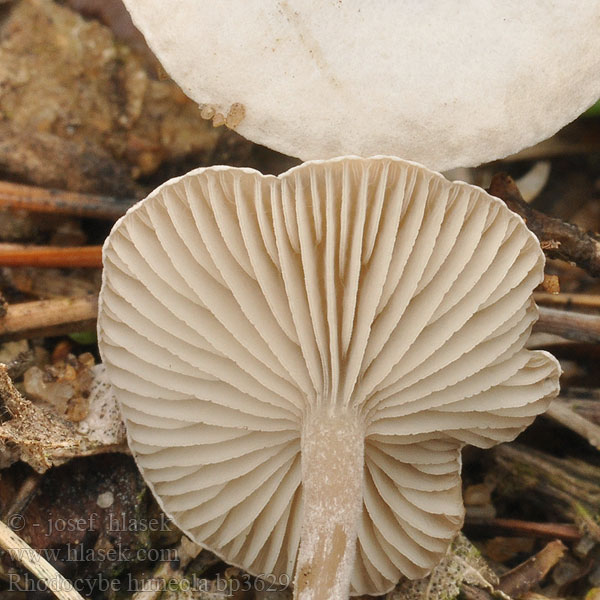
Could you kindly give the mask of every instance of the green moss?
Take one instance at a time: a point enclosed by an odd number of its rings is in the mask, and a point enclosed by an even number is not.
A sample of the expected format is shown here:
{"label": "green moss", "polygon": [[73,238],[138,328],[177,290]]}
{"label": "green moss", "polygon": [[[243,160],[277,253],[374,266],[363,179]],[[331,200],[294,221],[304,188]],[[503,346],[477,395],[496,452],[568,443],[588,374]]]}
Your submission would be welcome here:
{"label": "green moss", "polygon": [[584,114],[584,116],[588,116],[591,117],[596,116],[600,116],[600,100],[598,100],[595,104],[590,107]]}
{"label": "green moss", "polygon": [[85,332],[76,332],[69,334],[69,338],[75,342],[82,345],[89,345],[97,343],[97,336],[95,331],[87,331]]}

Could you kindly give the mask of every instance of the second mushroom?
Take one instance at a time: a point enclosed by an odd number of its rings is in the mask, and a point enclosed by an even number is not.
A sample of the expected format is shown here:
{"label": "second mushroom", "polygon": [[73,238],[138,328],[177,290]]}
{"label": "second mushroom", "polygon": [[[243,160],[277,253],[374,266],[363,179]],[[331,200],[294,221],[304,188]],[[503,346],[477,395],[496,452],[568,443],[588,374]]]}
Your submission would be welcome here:
{"label": "second mushroom", "polygon": [[466,443],[485,448],[512,439],[547,407],[558,388],[559,366],[549,354],[523,349],[537,313],[530,293],[542,279],[544,259],[538,243],[519,217],[479,188],[453,183],[418,165],[389,157],[368,159],[348,158],[306,163],[278,177],[227,167],[200,169],[166,183],[119,221],[106,244],[99,333],[101,351],[127,423],[129,439],[139,467],[163,508],[190,537],[236,566],[282,583],[293,577],[297,599],[346,598],[348,594],[380,594],[390,590],[401,577],[421,578],[439,561],[464,520],[460,480],[461,449]]}

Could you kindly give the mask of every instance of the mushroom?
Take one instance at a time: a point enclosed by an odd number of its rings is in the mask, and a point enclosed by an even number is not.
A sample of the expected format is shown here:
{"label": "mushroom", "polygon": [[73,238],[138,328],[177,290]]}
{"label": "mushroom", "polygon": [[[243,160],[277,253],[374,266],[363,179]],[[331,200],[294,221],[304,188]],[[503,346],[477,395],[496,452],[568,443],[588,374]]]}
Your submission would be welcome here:
{"label": "mushroom", "polygon": [[530,294],[542,279],[544,259],[536,238],[501,201],[470,185],[451,182],[419,165],[391,157],[345,158],[305,163],[277,177],[225,166],[199,169],[163,184],[117,222],[104,247],[104,272],[98,330],[101,353],[126,420],[130,445],[143,475],[164,510],[187,535],[231,563],[276,583],[286,583],[295,571],[295,595],[302,599],[344,598],[351,594],[381,594],[391,589],[401,576],[417,578],[426,574],[442,556],[464,520],[460,484],[461,450],[466,443],[485,448],[512,439],[547,407],[558,388],[559,366],[548,353],[523,349],[538,312]]}
{"label": "mushroom", "polygon": [[390,154],[417,161],[437,170],[471,166],[507,155],[546,138],[594,103],[600,95],[600,3],[596,0],[572,1],[536,2],[498,2],[490,0],[458,0],[442,2],[335,0],[328,1],[202,0],[124,0],[129,11],[163,66],[188,95],[200,104],[204,116],[231,127],[249,139],[301,159],[323,159],[345,154],[363,155]]}

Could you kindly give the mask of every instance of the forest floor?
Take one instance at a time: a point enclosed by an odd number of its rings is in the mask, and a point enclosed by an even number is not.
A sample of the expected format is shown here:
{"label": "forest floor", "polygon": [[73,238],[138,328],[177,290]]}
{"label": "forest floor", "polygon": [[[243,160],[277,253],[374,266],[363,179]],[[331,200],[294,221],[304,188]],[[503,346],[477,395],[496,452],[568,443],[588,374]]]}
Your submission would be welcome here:
{"label": "forest floor", "polygon": [[[0,521],[11,530],[0,535],[0,600],[55,597],[29,570],[23,556],[13,552],[11,532],[47,559],[54,569],[73,582],[83,598],[149,600],[191,598],[292,598],[289,590],[258,582],[186,540],[162,513],[144,483],[128,450],[118,408],[103,377],[94,331],[101,274],[100,246],[118,217],[161,182],[199,166],[222,164],[253,167],[265,173],[280,173],[299,162],[249,142],[224,127],[215,128],[162,72],[117,0],[1,0],[0,5],[0,365],[0,509]],[[528,345],[532,348],[549,350],[562,365],[561,392],[549,411],[516,440],[486,452],[467,447],[463,453],[466,515],[463,535],[427,582],[401,583],[389,599],[508,598],[575,598],[600,600],[600,237],[600,227],[600,116],[583,116],[551,139],[506,160],[446,174],[490,189],[524,217],[547,253],[546,280],[535,293],[541,316]],[[198,589],[183,584],[193,580],[204,582]],[[178,584],[164,590],[166,580]]]}

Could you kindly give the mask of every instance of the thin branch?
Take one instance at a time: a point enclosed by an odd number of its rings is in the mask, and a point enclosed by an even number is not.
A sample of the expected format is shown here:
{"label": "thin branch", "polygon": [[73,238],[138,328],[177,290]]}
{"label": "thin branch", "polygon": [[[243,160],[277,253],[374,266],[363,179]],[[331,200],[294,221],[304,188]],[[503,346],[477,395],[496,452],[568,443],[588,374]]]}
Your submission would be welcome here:
{"label": "thin branch", "polygon": [[512,443],[499,445],[492,452],[497,467],[490,472],[496,487],[495,493],[498,497],[522,502],[525,494],[530,505],[540,507],[556,516],[560,521],[569,522],[578,519],[581,512],[585,510],[595,515],[600,497],[600,466],[574,458],[558,458],[531,448]]}
{"label": "thin branch", "polygon": [[73,585],[58,572],[54,567],[10,529],[4,522],[0,521],[0,546],[10,555],[12,559],[26,567],[32,573],[41,581],[43,581],[54,595],[61,600],[83,600],[82,596],[74,589]]}
{"label": "thin branch", "polygon": [[15,244],[0,244],[0,267],[12,267],[23,266],[65,268],[102,268],[102,246],[66,247],[42,246],[26,246]]}
{"label": "thin branch", "polygon": [[97,317],[98,303],[97,297],[93,295],[79,297],[61,298],[9,305],[5,316],[0,319],[0,341],[7,335],[29,333],[35,330],[66,324],[75,324],[81,322],[89,322]]}
{"label": "thin branch", "polygon": [[470,530],[485,530],[486,535],[504,535],[509,534],[529,537],[559,539],[571,541],[577,541],[581,539],[582,535],[578,528],[574,525],[566,523],[547,523],[533,522],[515,519],[499,518],[478,518],[466,516],[465,527]]}
{"label": "thin branch", "polygon": [[534,299],[538,305],[561,307],[567,309],[577,308],[594,309],[600,309],[600,295],[596,294],[561,293],[556,294],[540,292],[534,292]]}
{"label": "thin branch", "polygon": [[16,514],[23,512],[25,508],[29,503],[37,490],[42,477],[40,473],[34,472],[26,478],[13,498],[11,498],[11,502],[2,514],[2,520],[10,522],[10,518]]}
{"label": "thin branch", "polygon": [[556,258],[571,262],[584,269],[591,275],[595,277],[600,277],[600,236],[592,233],[586,233],[577,226],[549,216],[532,208],[523,199],[513,179],[505,173],[501,173],[494,176],[488,190],[490,194],[503,200],[509,208],[521,216],[525,221],[529,229],[538,237],[542,248],[549,257]]}
{"label": "thin branch", "polygon": [[583,313],[561,310],[545,307],[539,307],[539,318],[534,327],[534,331],[555,334],[567,339],[589,343],[600,343],[600,315],[592,315]]}
{"label": "thin branch", "polygon": [[600,426],[590,421],[584,417],[578,414],[566,403],[557,399],[552,402],[545,415],[585,438],[588,442],[598,450],[600,450]]}
{"label": "thin branch", "polygon": [[566,550],[566,548],[561,541],[557,540],[549,543],[538,553],[523,563],[503,575],[497,588],[500,591],[513,598],[518,598],[542,580],[546,575],[557,563],[563,555]]}
{"label": "thin branch", "polygon": [[34,212],[111,220],[116,220],[126,212],[128,208],[134,204],[136,200],[128,199],[120,199],[112,197],[55,190],[0,181],[0,208],[23,209]]}

